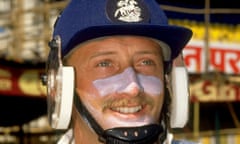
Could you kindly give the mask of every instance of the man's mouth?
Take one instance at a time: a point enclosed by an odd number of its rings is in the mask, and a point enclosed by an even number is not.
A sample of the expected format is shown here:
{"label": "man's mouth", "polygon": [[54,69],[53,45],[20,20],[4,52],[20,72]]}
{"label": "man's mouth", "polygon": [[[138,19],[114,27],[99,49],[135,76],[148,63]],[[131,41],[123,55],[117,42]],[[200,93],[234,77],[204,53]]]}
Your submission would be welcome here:
{"label": "man's mouth", "polygon": [[143,108],[144,107],[140,105],[138,106],[126,107],[122,106],[124,107],[112,107],[111,110],[114,111],[115,111],[119,113],[127,114],[131,114],[136,113],[142,110]]}

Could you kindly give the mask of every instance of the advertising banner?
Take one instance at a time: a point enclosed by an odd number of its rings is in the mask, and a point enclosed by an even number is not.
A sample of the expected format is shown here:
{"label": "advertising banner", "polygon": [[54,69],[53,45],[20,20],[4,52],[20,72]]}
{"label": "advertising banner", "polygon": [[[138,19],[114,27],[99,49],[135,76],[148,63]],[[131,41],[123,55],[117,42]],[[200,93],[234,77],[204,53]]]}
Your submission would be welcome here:
{"label": "advertising banner", "polygon": [[6,66],[0,65],[0,95],[4,95],[9,96],[13,95],[14,96],[45,96],[46,94],[46,89],[41,83],[40,75],[44,72],[42,69],[27,69],[15,68],[10,66]]}
{"label": "advertising banner", "polygon": [[[207,55],[205,54],[204,47],[204,42],[202,41],[196,41],[192,40],[186,47],[184,50],[184,57],[185,63],[188,69],[189,73],[196,73],[217,72],[221,72],[227,74],[240,74],[240,43],[238,44],[231,43],[211,42],[209,46],[208,52],[209,54],[208,61],[204,61],[207,59]],[[208,66],[206,69],[206,64],[208,64]]]}

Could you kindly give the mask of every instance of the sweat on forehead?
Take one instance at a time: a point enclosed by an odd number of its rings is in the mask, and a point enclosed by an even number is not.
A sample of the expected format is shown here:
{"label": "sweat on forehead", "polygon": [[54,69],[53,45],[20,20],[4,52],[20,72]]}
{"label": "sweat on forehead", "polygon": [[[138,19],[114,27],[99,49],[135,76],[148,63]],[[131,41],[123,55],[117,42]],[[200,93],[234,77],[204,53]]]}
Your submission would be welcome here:
{"label": "sweat on forehead", "polygon": [[99,41],[107,39],[115,38],[128,37],[137,37],[149,39],[153,41],[159,45],[161,49],[161,51],[163,55],[163,60],[165,61],[169,61],[170,59],[171,54],[171,50],[167,44],[159,40],[154,39],[147,37],[140,36],[126,35],[117,35],[115,36],[111,36],[101,37],[94,39],[89,40],[79,44],[72,49],[68,54],[64,56],[64,59],[66,59],[75,51],[79,48],[80,48],[87,44],[95,41]]}

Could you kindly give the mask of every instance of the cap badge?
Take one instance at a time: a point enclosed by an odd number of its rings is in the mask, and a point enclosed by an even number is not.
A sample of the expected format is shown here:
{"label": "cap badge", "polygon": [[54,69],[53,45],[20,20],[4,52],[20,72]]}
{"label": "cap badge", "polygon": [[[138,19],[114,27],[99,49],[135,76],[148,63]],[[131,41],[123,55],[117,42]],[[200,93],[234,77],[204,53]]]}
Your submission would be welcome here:
{"label": "cap badge", "polygon": [[117,22],[115,21],[122,22],[139,22],[148,21],[149,18],[148,13],[146,7],[141,0],[108,0],[107,11],[107,13],[111,20]]}

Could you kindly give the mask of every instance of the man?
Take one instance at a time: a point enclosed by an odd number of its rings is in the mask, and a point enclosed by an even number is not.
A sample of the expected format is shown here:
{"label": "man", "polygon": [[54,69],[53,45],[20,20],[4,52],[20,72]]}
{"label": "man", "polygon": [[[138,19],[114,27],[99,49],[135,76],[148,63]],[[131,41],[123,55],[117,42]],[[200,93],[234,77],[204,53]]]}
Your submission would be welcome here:
{"label": "man", "polygon": [[[136,144],[189,143],[184,141],[174,141],[169,134],[170,127],[182,127],[186,123],[188,99],[187,79],[185,71],[177,74],[173,63],[174,59],[181,55],[182,50],[191,37],[192,32],[186,28],[168,25],[166,16],[155,0],[72,0],[59,17],[54,28],[53,39],[50,43],[51,48],[47,65],[47,69],[48,75],[47,79],[48,91],[49,120],[52,127],[58,129],[70,129],[62,138],[59,142],[61,144],[69,143],[82,144]],[[181,85],[174,83],[174,80],[179,80],[180,74]],[[169,105],[172,100],[173,104]]]}

